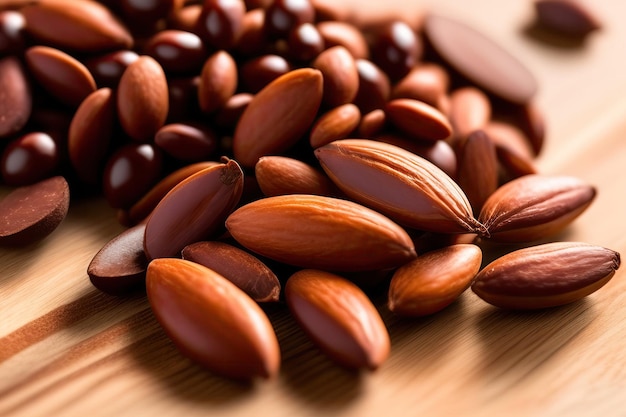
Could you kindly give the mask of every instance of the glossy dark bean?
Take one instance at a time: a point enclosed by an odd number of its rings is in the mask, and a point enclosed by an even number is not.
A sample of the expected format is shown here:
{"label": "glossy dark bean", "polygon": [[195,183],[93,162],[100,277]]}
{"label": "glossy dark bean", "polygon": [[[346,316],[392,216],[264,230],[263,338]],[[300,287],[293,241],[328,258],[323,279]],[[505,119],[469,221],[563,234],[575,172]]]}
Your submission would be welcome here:
{"label": "glossy dark bean", "polygon": [[197,33],[207,45],[220,49],[230,49],[236,42],[241,33],[243,16],[245,15],[245,4],[240,0],[205,0],[203,4],[203,8],[197,21],[195,33]]}
{"label": "glossy dark bean", "polygon": [[57,170],[60,158],[58,148],[54,139],[48,134],[41,132],[35,132],[26,134],[11,142],[4,150],[0,163],[0,171],[5,184],[17,186],[22,185],[29,185],[49,177]]}
{"label": "glossy dark bean", "polygon": [[198,72],[202,66],[206,57],[206,51],[203,42],[196,34],[188,32],[176,30],[165,30],[159,32],[149,39],[147,43],[144,47],[144,53],[153,57],[160,63],[166,73],[189,73]]}
{"label": "glossy dark bean", "polygon": [[247,92],[256,93],[272,81],[290,71],[292,67],[286,59],[278,55],[264,55],[246,62],[240,66],[240,74],[242,83]]}
{"label": "glossy dark bean", "polygon": [[103,187],[105,197],[112,208],[128,208],[150,189],[158,180],[161,175],[163,162],[162,151],[151,144],[140,144],[132,143],[119,148],[109,159],[104,170]]}
{"label": "glossy dark bean", "polygon": [[274,0],[271,6],[266,10],[265,29],[268,34],[273,37],[286,37],[293,28],[305,23],[313,23],[315,19],[315,9],[309,0]]}
{"label": "glossy dark bean", "polygon": [[145,276],[148,263],[143,250],[143,242],[145,230],[145,223],[125,230],[107,243],[94,257],[88,266],[87,273],[92,284],[101,291],[114,295],[127,295],[145,288]]}
{"label": "glossy dark bean", "polygon": [[214,154],[218,145],[218,141],[215,132],[206,126],[177,123],[163,126],[155,135],[155,144],[160,148],[173,157],[182,161],[194,162],[207,159]]}
{"label": "glossy dark bean", "polygon": [[87,59],[84,63],[94,78],[98,87],[106,87],[113,88],[117,86],[122,75],[128,66],[137,60],[139,56],[136,52],[129,50],[121,50],[100,55]]}
{"label": "glossy dark bean", "polygon": [[68,183],[63,177],[57,176],[36,183],[32,185],[16,188],[0,201],[0,245],[6,245],[10,246],[31,244],[44,238],[54,231],[66,217],[69,207],[70,195]]}
{"label": "glossy dark bean", "polygon": [[423,52],[423,47],[422,42],[415,32],[407,23],[398,20],[390,22],[377,29],[372,46],[372,59],[382,70],[386,72],[392,82],[397,80],[408,74],[410,70],[414,67],[421,57]]}
{"label": "glossy dark bean", "polygon": [[317,56],[324,50],[324,41],[316,27],[310,23],[305,23],[296,27],[289,33],[288,40],[288,52],[290,57],[295,60],[302,61],[308,61],[315,58]]}
{"label": "glossy dark bean", "polygon": [[17,11],[6,11],[0,12],[0,56],[11,54],[16,54],[23,50],[26,42],[25,37],[25,27],[26,21],[22,14]]}
{"label": "glossy dark bean", "polygon": [[198,93],[200,82],[200,76],[192,76],[190,77],[173,77],[168,80],[168,89],[169,109],[167,121],[171,123],[196,117],[201,114],[198,99]]}
{"label": "glossy dark bean", "polygon": [[333,107],[353,102],[359,90],[359,74],[355,60],[347,49],[342,46],[333,46],[322,52],[312,63],[312,67],[318,69],[322,72],[324,79],[324,95],[323,100],[326,105]]}
{"label": "glossy dark bean", "polygon": [[448,93],[450,82],[448,73],[442,66],[432,63],[418,64],[407,74],[395,84],[392,90],[391,98],[410,98],[422,101],[441,110],[442,98]]}
{"label": "glossy dark bean", "polygon": [[359,108],[362,114],[368,113],[376,109],[384,107],[390,96],[391,85],[388,76],[377,66],[369,60],[361,59],[357,59],[356,63],[359,79],[359,89],[354,102]]}

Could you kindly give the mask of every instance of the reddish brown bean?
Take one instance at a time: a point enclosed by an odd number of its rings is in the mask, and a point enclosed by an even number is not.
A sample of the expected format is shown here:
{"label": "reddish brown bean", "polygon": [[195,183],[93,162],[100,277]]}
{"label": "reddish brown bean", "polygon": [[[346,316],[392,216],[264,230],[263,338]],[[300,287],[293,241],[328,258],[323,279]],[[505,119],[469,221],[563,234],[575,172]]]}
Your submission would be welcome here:
{"label": "reddish brown bean", "polygon": [[480,130],[476,130],[468,135],[461,149],[458,170],[458,178],[457,182],[465,193],[473,209],[474,214],[477,216],[480,212],[484,203],[487,199],[498,187],[498,162],[496,152],[496,148],[494,144],[484,131]]}
{"label": "reddish brown bean", "polygon": [[194,32],[198,20],[202,11],[203,4],[189,4],[175,10],[169,15],[168,20],[169,26],[171,29],[189,32]]}
{"label": "reddish brown bean", "polygon": [[165,74],[159,63],[149,56],[141,56],[126,69],[120,80],[117,92],[117,108],[119,119],[124,130],[130,137],[137,141],[144,142],[151,140],[158,129],[162,127],[166,120],[169,108],[168,86]]}
{"label": "reddish brown bean", "polygon": [[430,141],[435,141],[444,139],[450,136],[452,132],[452,128],[448,120],[443,114],[433,107],[421,101],[410,99],[396,99],[387,103],[385,107],[385,112],[390,122],[403,132],[418,139]]}
{"label": "reddish brown bean", "polygon": [[210,238],[224,227],[224,221],[240,200],[243,188],[243,172],[237,163],[232,159],[225,163],[210,167],[191,176],[177,184],[159,203],[152,212],[146,223],[146,230],[144,242],[144,250],[149,259],[179,256],[182,249],[189,244]]}
{"label": "reddish brown bean", "polygon": [[45,44],[67,49],[92,53],[131,48],[133,44],[133,38],[129,32],[107,8],[95,1],[81,0],[74,0],[69,8],[67,2],[63,0],[48,0],[21,8],[21,11],[27,21],[27,32],[37,40]]}
{"label": "reddish brown bean", "polygon": [[217,137],[214,131],[205,125],[176,123],[163,126],[155,135],[155,144],[160,148],[170,155],[179,160],[193,162],[208,159],[216,151],[218,144]]}
{"label": "reddish brown bean", "polygon": [[387,119],[385,112],[381,109],[375,109],[361,117],[361,120],[357,130],[359,137],[366,138],[372,138],[381,134],[386,125]]}
{"label": "reddish brown bean", "polygon": [[90,95],[83,101],[76,111],[70,125],[67,139],[70,162],[79,179],[87,184],[98,184],[101,180],[105,160],[113,135],[113,123],[115,119],[115,101],[112,90],[108,88],[101,88]]}
{"label": "reddish brown bean", "polygon": [[391,88],[389,78],[381,69],[369,60],[361,59],[356,59],[356,65],[359,77],[358,82],[359,88],[356,96],[354,102],[359,108],[363,114],[367,113],[376,109],[383,109],[389,98]]}
{"label": "reddish brown bean", "polygon": [[203,66],[198,89],[198,102],[203,112],[210,113],[220,109],[236,91],[238,82],[237,69],[237,64],[231,55],[225,51],[218,51],[211,55],[206,61]]}
{"label": "reddish brown bean", "polygon": [[35,46],[28,49],[25,54],[25,58],[30,71],[41,85],[58,100],[71,106],[76,107],[90,94],[96,90],[96,83],[89,71],[84,65],[74,58],[60,50],[43,46]]}
{"label": "reddish brown bean", "polygon": [[391,94],[391,98],[410,98],[422,101],[441,110],[442,99],[447,93],[450,82],[448,73],[444,68],[436,64],[430,63],[417,64],[408,74],[407,74],[394,85]]}
{"label": "reddish brown bean", "polygon": [[328,196],[338,195],[339,191],[329,178],[321,171],[306,163],[296,159],[280,156],[264,156],[255,164],[255,177],[262,192],[266,197],[291,194],[308,194]]}
{"label": "reddish brown bean", "polygon": [[335,46],[327,49],[318,56],[312,63],[312,67],[319,69],[322,73],[324,78],[324,92],[323,99],[324,103],[331,107],[339,106],[343,104],[350,103],[354,100],[359,90],[359,74],[355,60],[347,49],[342,46]]}
{"label": "reddish brown bean", "polygon": [[31,88],[23,68],[19,60],[15,57],[9,56],[4,58],[0,58],[0,92],[0,115],[0,138],[6,137],[14,134],[20,131],[26,124],[32,112],[32,105]]}
{"label": "reddish brown bean", "polygon": [[260,55],[266,52],[268,45],[267,35],[264,29],[265,21],[265,10],[258,7],[257,9],[249,10],[244,16],[242,20],[242,26],[241,33],[234,48],[241,55],[249,57]]}
{"label": "reddish brown bean", "polygon": [[453,91],[450,95],[450,107],[449,118],[456,138],[462,142],[474,131],[484,128],[491,118],[492,113],[489,98],[480,90],[474,87],[464,87]]}
{"label": "reddish brown bean", "polygon": [[244,63],[240,67],[241,81],[247,92],[257,93],[275,79],[289,72],[292,68],[288,61],[279,55],[270,54],[255,58]]}
{"label": "reddish brown bean", "polygon": [[358,107],[353,104],[349,103],[337,107],[320,116],[311,129],[309,140],[312,147],[315,148],[322,146],[335,140],[347,138],[359,125],[361,115]]}
{"label": "reddish brown bean", "polygon": [[198,72],[203,66],[206,56],[206,51],[203,42],[196,34],[188,32],[176,30],[165,30],[159,32],[150,38],[143,49],[144,53],[156,59],[161,65],[166,73],[191,73]]}

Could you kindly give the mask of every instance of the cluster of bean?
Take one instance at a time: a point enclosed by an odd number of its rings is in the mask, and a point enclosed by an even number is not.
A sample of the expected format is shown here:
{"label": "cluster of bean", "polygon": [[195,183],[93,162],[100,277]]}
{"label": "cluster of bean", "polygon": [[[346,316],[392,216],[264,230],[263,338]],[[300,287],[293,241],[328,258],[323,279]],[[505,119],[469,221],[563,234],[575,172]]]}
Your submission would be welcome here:
{"label": "cluster of bean", "polygon": [[[343,136],[382,137],[399,144],[401,138],[385,125],[384,105],[391,99],[410,98],[427,103],[451,119],[455,139],[492,120],[489,101],[480,90],[455,93],[448,70],[426,57],[422,28],[397,20],[359,28],[349,22],[344,11],[325,2],[292,1],[258,2],[229,2],[207,1],[202,4],[183,4],[173,1],[155,2],[155,10],[141,10],[130,1],[106,1],[107,10],[84,0],[69,7],[53,1],[36,2],[16,2],[0,15],[0,48],[3,86],[13,93],[13,103],[2,103],[9,115],[2,122],[3,151],[0,166],[3,182],[8,185],[26,185],[56,174],[63,174],[75,185],[87,185],[89,189],[103,190],[111,206],[126,210],[167,174],[190,163],[231,155],[231,140],[237,120],[255,93],[276,78],[298,67],[315,66],[325,72],[325,96],[318,118],[326,123],[311,132],[311,144],[316,147]],[[523,136],[509,124],[491,123],[496,137],[506,136],[500,152],[516,162],[516,175],[533,171],[530,160],[533,154],[525,143],[529,138],[536,154],[544,137],[541,117],[531,103],[507,107],[506,116],[520,128]],[[405,131],[401,136],[415,136],[403,144],[437,161],[438,155],[449,173],[455,175],[454,153],[448,147],[454,140],[433,144]],[[154,58],[165,74],[162,80],[156,68],[155,80],[143,79],[120,82],[127,67],[145,55]],[[109,10],[116,14],[97,21],[87,20]],[[108,37],[91,42],[92,31],[104,32]],[[295,154],[308,143],[302,141],[288,151]],[[343,48],[319,57],[321,53],[337,45]],[[342,121],[331,133],[326,125]]]}
{"label": "cluster of bean", "polygon": [[[530,72],[506,51],[474,29],[450,18],[429,14],[410,23],[399,18],[358,25],[343,9],[322,0],[221,1],[187,2],[176,0],[143,3],[127,0],[92,1],[12,0],[0,7],[0,136],[3,140],[0,173],[4,184],[23,187],[60,174],[68,179],[74,190],[102,192],[110,206],[119,210],[119,221],[132,228],[109,243],[94,259],[87,272],[97,288],[117,295],[143,286],[148,273],[148,295],[158,318],[172,337],[189,354],[196,336],[183,333],[186,327],[170,321],[172,304],[193,317],[195,309],[239,319],[235,342],[225,341],[218,355],[198,351],[190,355],[228,376],[272,375],[277,369],[278,348],[274,342],[250,348],[245,338],[267,340],[270,325],[258,326],[257,306],[222,282],[221,273],[258,302],[278,301],[282,284],[271,269],[247,252],[219,242],[201,242],[216,238],[236,206],[266,196],[306,194],[257,204],[267,216],[232,214],[229,229],[235,238],[280,214],[279,226],[294,225],[288,232],[295,236],[298,222],[317,219],[318,209],[338,216],[322,223],[329,237],[340,227],[351,240],[362,232],[366,246],[334,256],[341,267],[379,247],[402,248],[394,267],[405,265],[419,253],[444,245],[448,251],[425,256],[422,265],[404,267],[399,274],[415,275],[414,269],[429,268],[444,258],[463,279],[444,283],[450,290],[445,300],[407,314],[429,314],[444,307],[466,289],[481,265],[479,247],[453,245],[493,231],[475,219],[490,196],[504,183],[537,172],[533,161],[545,141],[544,118],[533,102],[538,85]],[[427,233],[410,236],[382,215],[343,199],[342,178],[332,180],[320,169],[317,158],[353,158],[369,167],[399,159],[407,166],[432,171],[435,206],[471,204],[466,230],[447,218]],[[327,294],[320,307],[339,326],[365,326],[332,301],[337,294],[377,318],[375,310],[357,288],[326,271],[300,271],[287,281],[288,302],[297,317],[318,294]],[[578,194],[557,220],[538,215],[537,224],[546,231],[562,227],[586,208],[596,193],[592,187],[538,178],[528,183],[547,183],[557,195],[576,187]],[[350,367],[377,367],[389,353],[388,339],[382,322],[371,319],[377,336],[365,356],[332,353]],[[617,253],[602,250],[595,263],[611,267],[593,279],[608,281],[620,263]],[[551,257],[575,256],[596,248],[566,245],[555,249]],[[231,299],[189,285],[197,280],[221,288]],[[191,212],[197,223],[177,231],[180,217]],[[203,317],[204,331],[222,334],[224,329]],[[291,180],[299,174],[315,183],[311,189]],[[336,142],[348,138],[366,138],[392,147],[364,142]],[[535,237],[533,224],[512,234]],[[391,299],[389,307],[401,314],[406,306],[396,305],[401,296]],[[227,355],[240,365],[223,368],[222,359]],[[303,252],[302,262],[284,263],[305,267],[311,254]],[[529,260],[546,256],[532,252],[523,256]],[[324,346],[334,343],[321,336],[317,341]],[[517,205],[516,195],[508,195],[507,203]],[[68,206],[58,205],[55,220]],[[429,184],[411,184],[419,192]],[[352,243],[338,240],[341,250]],[[309,195],[340,196],[337,200]],[[210,192],[221,199],[209,202]],[[267,238],[252,232],[256,240]]]}

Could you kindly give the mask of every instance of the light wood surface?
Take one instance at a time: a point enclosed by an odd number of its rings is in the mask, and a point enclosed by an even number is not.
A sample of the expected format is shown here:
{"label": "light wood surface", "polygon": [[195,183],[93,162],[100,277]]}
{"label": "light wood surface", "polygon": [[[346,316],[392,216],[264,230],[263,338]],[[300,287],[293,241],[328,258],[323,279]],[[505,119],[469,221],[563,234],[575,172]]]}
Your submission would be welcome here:
{"label": "light wood surface", "polygon": [[[69,215],[59,229],[41,243],[26,250],[0,248],[0,416],[130,416],[151,415],[196,416],[306,416],[310,415],[367,416],[446,415],[479,416],[626,416],[626,279],[623,268],[603,289],[582,301],[564,307],[532,313],[508,313],[487,305],[468,290],[458,302],[433,317],[401,321],[381,308],[392,339],[392,356],[377,372],[354,374],[335,366],[314,347],[281,306],[267,309],[280,340],[283,358],[281,374],[274,380],[242,385],[213,376],[181,356],[158,326],[143,297],[115,298],[93,289],[86,274],[87,264],[104,243],[121,231],[113,211],[101,200],[73,201]],[[461,18],[483,30],[525,62],[540,81],[537,103],[545,112],[548,123],[548,139],[538,164],[543,173],[575,175],[599,187],[596,202],[559,238],[599,244],[626,254],[626,57],[626,2],[619,0],[588,1],[606,25],[603,31],[593,34],[584,45],[574,48],[555,47],[528,36],[523,31],[532,17],[531,1],[455,0],[410,3],[392,0],[360,5],[357,12],[366,17],[390,10],[401,10],[405,16],[417,16],[417,11],[427,8]]]}

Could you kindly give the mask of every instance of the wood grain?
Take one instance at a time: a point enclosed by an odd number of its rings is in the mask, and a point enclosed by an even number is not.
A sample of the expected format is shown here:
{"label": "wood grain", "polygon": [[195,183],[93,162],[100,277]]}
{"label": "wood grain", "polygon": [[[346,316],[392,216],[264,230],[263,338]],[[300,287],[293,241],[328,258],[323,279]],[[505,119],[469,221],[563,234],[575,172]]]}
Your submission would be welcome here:
{"label": "wood grain", "polygon": [[[114,213],[101,199],[75,199],[62,226],[43,242],[24,249],[0,248],[0,416],[138,416],[142,415],[283,416],[317,416],[323,414],[345,416],[417,415],[510,416],[626,416],[626,280],[622,269],[603,289],[582,301],[560,308],[525,314],[499,311],[467,291],[458,302],[432,317],[402,321],[380,306],[392,340],[391,358],[375,373],[352,373],[339,368],[318,352],[281,305],[266,307],[281,343],[283,363],[278,379],[243,385],[215,377],[181,356],[155,321],[144,297],[118,298],[99,293],[90,285],[85,268],[101,246],[123,229],[116,223]],[[558,46],[534,36],[527,28],[532,16],[531,1],[449,0],[405,4],[399,0],[362,4],[355,0],[349,1],[362,19],[399,9],[404,16],[419,16],[419,11],[429,8],[462,19],[481,28],[526,63],[539,79],[540,91],[537,102],[548,120],[548,141],[538,161],[541,172],[574,175],[599,187],[597,201],[559,238],[589,242],[626,253],[626,177],[623,173],[626,160],[626,61],[624,57],[626,42],[626,2],[615,0],[589,2],[606,26],[581,45]]]}

